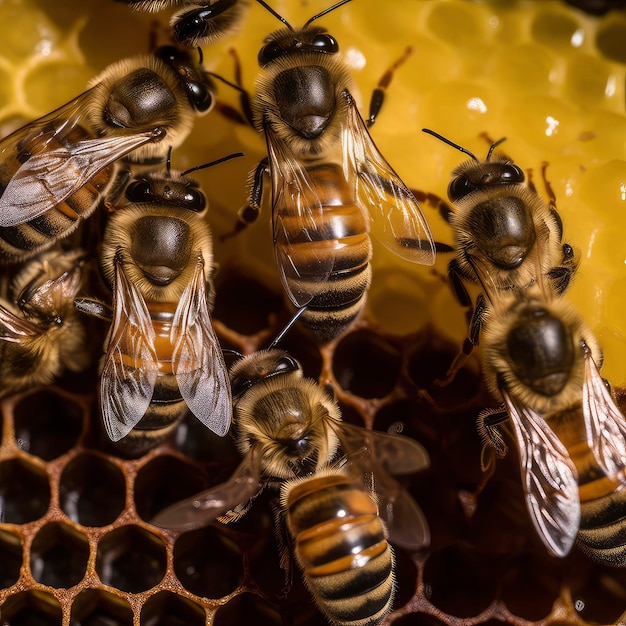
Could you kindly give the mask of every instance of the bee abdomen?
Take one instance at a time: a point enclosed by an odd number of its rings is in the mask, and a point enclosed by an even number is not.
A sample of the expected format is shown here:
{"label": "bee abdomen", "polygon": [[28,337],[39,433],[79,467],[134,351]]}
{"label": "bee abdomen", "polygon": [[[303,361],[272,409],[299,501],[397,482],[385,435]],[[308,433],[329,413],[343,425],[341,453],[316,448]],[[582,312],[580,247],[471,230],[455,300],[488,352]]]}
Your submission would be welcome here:
{"label": "bee abdomen", "polygon": [[386,538],[386,530],[378,514],[376,505],[368,494],[341,475],[336,474],[303,481],[291,490],[287,498],[288,523],[296,544],[295,552],[311,591],[315,596],[321,608],[333,622],[346,625],[379,624],[390,610],[394,589],[394,556]]}
{"label": "bee abdomen", "polygon": [[581,502],[581,521],[578,536],[579,546],[589,557],[598,562],[614,567],[626,567],[626,489],[620,489],[607,495],[585,502]]}

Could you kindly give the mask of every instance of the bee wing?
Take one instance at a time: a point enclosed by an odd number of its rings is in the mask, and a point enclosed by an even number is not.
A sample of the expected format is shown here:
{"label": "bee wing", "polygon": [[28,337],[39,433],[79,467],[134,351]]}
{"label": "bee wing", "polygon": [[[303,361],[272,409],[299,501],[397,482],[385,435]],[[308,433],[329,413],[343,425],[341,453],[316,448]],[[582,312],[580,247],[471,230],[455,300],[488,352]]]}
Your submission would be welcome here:
{"label": "bee wing", "polygon": [[143,297],[126,275],[123,268],[123,264],[118,255],[115,260],[115,270],[113,304],[113,321],[107,337],[105,354],[100,383],[100,396],[102,416],[105,430],[112,441],[118,441],[127,435],[143,417],[151,401],[157,374],[158,360],[154,344],[155,334],[150,315]]}
{"label": "bee wing", "polygon": [[610,392],[601,376],[593,357],[588,351],[585,356],[585,377],[583,387],[583,412],[587,435],[588,444],[597,462],[608,476],[626,482],[624,471],[626,464],[626,423]]}
{"label": "bee wing", "polygon": [[325,283],[330,275],[335,261],[333,246],[323,245],[326,236],[320,229],[320,224],[324,224],[322,217],[322,204],[314,189],[306,171],[284,143],[271,128],[267,126],[266,135],[272,180],[273,200],[272,225],[275,255],[283,287],[294,306],[300,308],[308,304],[314,297],[317,285]]}
{"label": "bee wing", "polygon": [[182,397],[193,414],[212,431],[221,436],[225,435],[229,428],[232,412],[231,389],[227,369],[218,339],[213,328],[208,307],[202,255],[200,256],[191,280],[185,289],[176,310],[172,326],[171,341],[174,347],[173,354],[173,368]]}
{"label": "bee wing", "polygon": [[528,509],[534,524],[545,545],[556,555],[562,557],[569,553],[578,532],[580,520],[580,503],[576,469],[565,447],[542,417],[530,408],[518,405],[505,390],[501,390],[505,405],[513,423],[519,448],[521,467]]}
{"label": "bee wing", "polygon": [[435,247],[428,223],[415,197],[381,153],[372,139],[352,96],[345,90],[343,94],[346,100],[346,122],[342,129],[342,139],[344,166],[347,180],[351,180],[356,173],[357,194],[373,223],[372,234],[393,253],[411,262],[426,265],[433,265],[436,257]]}
{"label": "bee wing", "polygon": [[0,304],[0,340],[11,343],[20,343],[25,339],[38,336],[45,332],[43,329],[27,320],[16,315]]}
{"label": "bee wing", "polygon": [[423,469],[429,466],[429,456],[425,449],[413,439],[397,435],[369,430],[343,422],[336,428],[343,447],[349,458],[350,464],[358,468],[361,474],[372,473],[380,516],[386,523],[390,538],[392,542],[408,550],[420,550],[430,544],[430,530],[423,512],[410,493],[394,479],[391,474],[409,474]]}
{"label": "bee wing", "polygon": [[205,526],[238,505],[246,502],[260,491],[262,487],[261,478],[261,465],[262,457],[259,451],[252,448],[229,479],[223,483],[168,507],[156,515],[151,521],[153,525],[163,528],[185,531]]}
{"label": "bee wing", "polygon": [[89,90],[50,114],[19,129],[0,142],[0,158],[21,160],[20,151],[28,152],[30,146],[43,147],[43,151],[33,154],[23,162],[10,179],[0,197],[0,227],[11,227],[28,221],[44,213],[68,198],[108,165],[155,138],[157,131],[152,131],[74,141],[68,140],[66,136],[84,118],[84,107],[89,105]]}

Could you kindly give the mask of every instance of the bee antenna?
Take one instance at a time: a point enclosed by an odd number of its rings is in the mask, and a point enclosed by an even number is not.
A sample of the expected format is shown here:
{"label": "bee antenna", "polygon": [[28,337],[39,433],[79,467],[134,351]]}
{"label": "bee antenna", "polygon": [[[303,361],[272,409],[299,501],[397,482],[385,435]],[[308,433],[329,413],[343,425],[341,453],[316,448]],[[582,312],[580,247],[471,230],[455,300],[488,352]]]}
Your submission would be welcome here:
{"label": "bee antenna", "polygon": [[[286,19],[279,14],[263,0],[257,0],[257,2],[263,6],[269,12],[286,26],[290,31],[294,32],[294,28],[286,21]],[[346,1],[348,0],[343,0]]]}
{"label": "bee antenna", "polygon": [[222,349],[222,353],[225,355],[231,355],[235,356],[240,359],[243,358],[243,354],[237,350],[231,349],[225,348],[227,349]]}
{"label": "bee antenna", "polygon": [[184,171],[181,175],[184,176],[192,172],[199,170],[208,168],[226,161],[231,159],[245,156],[245,153],[241,152],[237,152],[226,156],[208,163],[207,163],[190,168]]}
{"label": "bee antenna", "polygon": [[170,177],[171,169],[171,156],[173,147],[170,144],[170,146],[167,153],[166,162],[166,172],[168,177]]}
{"label": "bee antenna", "polygon": [[[446,138],[440,134],[430,129],[424,128],[423,127],[422,131],[435,137],[443,142],[460,151],[468,155],[474,160],[478,162],[479,160],[474,154],[467,149],[457,144]],[[496,143],[492,148],[495,148]]]}
{"label": "bee antenna", "polygon": [[270,350],[275,348],[285,335],[291,328],[302,314],[307,310],[307,306],[302,306],[304,307],[299,308],[295,314],[291,319],[275,338],[272,342],[269,347]]}
{"label": "bee antenna", "polygon": [[228,80],[222,76],[216,73],[208,71],[206,74],[222,82],[228,86],[242,93],[247,93],[244,88]]}
{"label": "bee antenna", "polygon": [[347,3],[352,0],[340,0],[340,1],[309,19],[304,25],[303,28],[307,28],[312,22],[324,16],[332,11]]}
{"label": "bee antenna", "polygon": [[203,63],[203,51],[201,47],[199,45],[197,48],[199,59],[199,65],[201,66]]}
{"label": "bee antenna", "polygon": [[502,138],[492,144],[489,150],[486,159],[488,162],[492,154],[496,147],[503,143],[506,139],[506,137],[502,137]]}

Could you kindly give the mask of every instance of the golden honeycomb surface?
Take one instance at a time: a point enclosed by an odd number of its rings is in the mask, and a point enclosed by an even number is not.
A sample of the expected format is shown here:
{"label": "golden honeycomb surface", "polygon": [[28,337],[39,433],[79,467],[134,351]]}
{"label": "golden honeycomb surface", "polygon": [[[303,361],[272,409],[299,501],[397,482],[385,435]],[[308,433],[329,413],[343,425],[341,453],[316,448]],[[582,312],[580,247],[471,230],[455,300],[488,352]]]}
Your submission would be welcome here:
{"label": "golden honeycomb surface", "polygon": [[[482,157],[492,140],[507,137],[503,149],[522,167],[539,173],[544,162],[565,228],[565,239],[576,247],[582,260],[568,295],[597,335],[606,355],[602,372],[618,390],[626,386],[622,355],[626,353],[626,262],[623,239],[626,223],[626,14],[618,10],[595,18],[557,0],[392,0],[355,0],[319,21],[335,35],[356,81],[362,111],[380,77],[410,46],[411,54],[396,72],[372,134],[379,147],[410,187],[445,197],[450,173],[465,157],[420,131],[430,127]],[[270,493],[262,494],[242,521],[179,534],[153,527],[148,520],[166,505],[226,480],[239,461],[230,440],[217,438],[191,419],[183,422],[172,439],[139,458],[126,459],[102,442],[96,422],[96,365],[84,374],[64,376],[55,387],[29,390],[1,402],[0,489],[0,624],[13,626],[306,625],[327,623],[311,602],[297,570],[289,581],[279,563]],[[492,403],[482,386],[478,359],[472,359],[447,389],[436,386],[466,334],[465,312],[455,301],[445,280],[447,254],[431,270],[398,260],[375,244],[373,281],[364,315],[337,341],[320,347],[296,326],[281,345],[302,362],[306,375],[334,385],[346,421],[412,436],[428,449],[432,467],[404,483],[424,510],[433,534],[430,549],[416,555],[397,549],[397,595],[388,622],[398,626],[452,624],[614,624],[626,622],[626,572],[593,563],[575,549],[565,560],[550,557],[535,533],[525,508],[516,457],[512,452],[487,476],[480,469],[481,444],[474,425],[479,411]],[[3,134],[71,99],[108,63],[148,50],[151,37],[167,40],[167,15],[135,13],[114,0],[0,0],[0,129]],[[197,122],[190,137],[173,155],[173,167],[184,169],[242,149],[246,157],[197,174],[209,198],[217,262],[215,321],[222,344],[247,353],[267,344],[289,317],[274,266],[267,206],[258,222],[236,238],[218,241],[232,227],[238,207],[244,202],[246,173],[263,157],[264,143],[255,131],[215,110]],[[204,49],[205,65],[231,81],[234,75],[232,48],[237,51],[244,86],[253,91],[258,48],[279,22],[253,2],[239,31]],[[271,5],[296,26],[330,4],[319,0],[277,0]],[[451,243],[449,228],[433,207],[423,205],[436,240]],[[238,94],[220,84],[219,101],[238,108]]]}

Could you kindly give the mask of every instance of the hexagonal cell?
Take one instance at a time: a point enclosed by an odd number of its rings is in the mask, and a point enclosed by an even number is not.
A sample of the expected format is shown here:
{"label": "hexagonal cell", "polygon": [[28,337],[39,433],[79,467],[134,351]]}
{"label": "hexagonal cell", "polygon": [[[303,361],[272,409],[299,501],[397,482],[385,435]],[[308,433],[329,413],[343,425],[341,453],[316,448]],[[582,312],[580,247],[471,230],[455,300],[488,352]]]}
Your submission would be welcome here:
{"label": "hexagonal cell", "polygon": [[206,623],[206,616],[205,609],[187,599],[168,591],[163,591],[153,596],[147,600],[142,609],[140,619],[141,626],[204,626]]}
{"label": "hexagonal cell", "polygon": [[410,613],[400,617],[393,621],[394,626],[448,626],[449,622],[442,621],[433,616],[420,613]]}
{"label": "hexagonal cell", "polygon": [[176,541],[174,548],[174,571],[185,589],[197,595],[215,599],[223,597],[231,593],[239,586],[244,574],[242,558],[239,545],[228,537],[226,530],[217,526],[211,526],[181,535]]}
{"label": "hexagonal cell", "polygon": [[145,591],[154,587],[162,580],[166,572],[167,560],[165,546],[160,538],[140,527],[132,525],[127,525],[113,530],[102,538],[98,546],[96,561],[96,570],[102,583],[130,593],[137,593]]}
{"label": "hexagonal cell", "polygon": [[250,275],[254,273],[250,267],[244,268],[226,267],[216,275],[216,299],[213,315],[216,319],[224,321],[228,328],[244,335],[252,335],[268,327],[270,315],[279,311],[283,306],[283,298],[282,294],[261,283],[258,279]]}
{"label": "hexagonal cell", "polygon": [[43,390],[24,397],[16,406],[14,414],[15,428],[15,436],[19,447],[28,452],[46,461],[54,459],[70,450],[76,443],[82,431],[83,425],[83,414],[80,406],[68,398],[58,394],[51,390]]}
{"label": "hexagonal cell", "polygon": [[348,334],[339,342],[335,350],[333,362],[333,371],[336,378],[342,388],[358,396],[366,398],[382,398],[391,392],[394,388],[398,379],[402,362],[402,357],[399,349],[370,330],[359,330]]}
{"label": "hexagonal cell", "polygon": [[187,456],[197,461],[214,465],[221,467],[228,466],[234,469],[241,458],[232,439],[228,437],[219,437],[210,431],[193,416],[189,414],[178,426],[174,435],[174,441],[178,449]]}
{"label": "hexagonal cell", "polygon": [[394,547],[395,559],[396,559],[395,568],[396,592],[393,604],[394,609],[404,606],[415,594],[418,573],[416,564],[410,556],[404,550]]}
{"label": "hexagonal cell", "polygon": [[600,23],[596,36],[596,44],[601,54],[608,58],[621,63],[626,63],[626,51],[623,45],[624,38],[626,35],[626,20],[622,18],[612,20],[608,20]]}
{"label": "hexagonal cell", "polygon": [[133,626],[133,613],[129,604],[123,599],[101,589],[86,589],[79,593],[72,605],[70,620],[70,626]]}
{"label": "hexagonal cell", "polygon": [[0,589],[10,587],[18,581],[20,574],[20,570],[22,563],[22,554],[23,546],[21,538],[7,531],[0,530],[0,562],[2,565],[0,568]]}
{"label": "hexagonal cell", "polygon": [[23,459],[15,458],[0,462],[0,520],[5,523],[24,524],[40,518],[47,512],[50,501],[50,486],[47,474],[38,467]]}
{"label": "hexagonal cell", "polygon": [[33,540],[30,553],[30,568],[34,579],[42,584],[57,588],[68,588],[79,584],[85,574],[89,555],[89,544],[86,537],[69,525],[60,523],[52,523],[45,526],[40,530]]}
{"label": "hexagonal cell", "polygon": [[552,48],[569,48],[573,46],[580,45],[580,39],[585,37],[583,26],[578,20],[574,19],[573,13],[565,9],[561,10],[550,8],[542,10],[539,7],[532,21],[531,28],[533,39],[541,42]]}
{"label": "hexagonal cell", "polygon": [[140,469],[135,480],[134,494],[136,509],[140,517],[146,521],[150,521],[157,512],[176,502],[200,492],[207,487],[206,481],[201,471],[196,467],[178,458],[171,456],[161,456],[153,459]]}
{"label": "hexagonal cell", "polygon": [[459,617],[473,617],[489,607],[496,597],[496,580],[488,570],[489,565],[481,560],[481,556],[457,546],[450,546],[429,556],[425,566],[423,575],[425,587],[425,592],[430,602],[443,612]]}
{"label": "hexagonal cell", "polygon": [[280,613],[275,605],[251,593],[240,593],[223,606],[219,608],[213,622],[213,626],[229,626],[247,623],[257,626],[282,626],[284,622]]}
{"label": "hexagonal cell", "polygon": [[62,509],[71,520],[85,526],[104,526],[114,522],[125,507],[125,478],[120,469],[103,457],[96,454],[84,453],[72,459],[64,469],[60,479],[59,492],[60,505]]}
{"label": "hexagonal cell", "polygon": [[12,595],[0,606],[0,614],[2,618],[2,623],[12,626],[61,626],[62,620],[62,609],[55,597],[45,592],[29,590]]}

